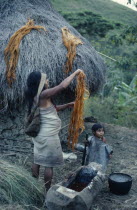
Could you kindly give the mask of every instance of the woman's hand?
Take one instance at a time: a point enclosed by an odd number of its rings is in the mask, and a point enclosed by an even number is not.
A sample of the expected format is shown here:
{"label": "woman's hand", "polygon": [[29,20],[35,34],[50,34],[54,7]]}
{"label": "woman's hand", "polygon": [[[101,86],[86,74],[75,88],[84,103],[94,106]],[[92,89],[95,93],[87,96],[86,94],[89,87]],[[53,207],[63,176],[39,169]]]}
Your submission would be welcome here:
{"label": "woman's hand", "polygon": [[68,103],[68,108],[73,108],[75,103],[76,102],[72,102]]}
{"label": "woman's hand", "polygon": [[65,104],[61,105],[57,105],[56,108],[57,111],[62,111],[66,109],[67,108],[73,108],[75,103],[76,102],[72,102]]}
{"label": "woman's hand", "polygon": [[77,75],[82,72],[84,71],[80,69],[78,69],[75,71],[75,75]]}

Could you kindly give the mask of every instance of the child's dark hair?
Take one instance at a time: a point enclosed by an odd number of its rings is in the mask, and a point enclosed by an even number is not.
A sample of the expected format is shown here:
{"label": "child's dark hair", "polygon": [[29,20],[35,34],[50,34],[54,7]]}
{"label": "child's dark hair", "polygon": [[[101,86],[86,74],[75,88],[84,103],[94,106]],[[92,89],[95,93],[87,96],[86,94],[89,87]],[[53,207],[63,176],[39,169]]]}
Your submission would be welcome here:
{"label": "child's dark hair", "polygon": [[104,132],[105,132],[104,126],[98,123],[97,123],[93,125],[92,128],[92,132],[95,133],[98,129],[103,128]]}

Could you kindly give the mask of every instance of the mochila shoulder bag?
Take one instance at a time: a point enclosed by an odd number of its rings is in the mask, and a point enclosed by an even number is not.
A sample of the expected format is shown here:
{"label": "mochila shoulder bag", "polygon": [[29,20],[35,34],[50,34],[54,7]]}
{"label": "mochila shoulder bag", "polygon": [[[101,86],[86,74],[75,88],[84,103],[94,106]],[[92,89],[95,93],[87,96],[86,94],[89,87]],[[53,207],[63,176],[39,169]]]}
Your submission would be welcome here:
{"label": "mochila shoulder bag", "polygon": [[40,115],[39,100],[40,93],[41,93],[45,83],[46,79],[46,74],[41,73],[41,78],[37,94],[36,99],[36,103],[33,104],[31,111],[31,113],[27,116],[25,124],[25,132],[28,136],[32,137],[36,137],[38,134],[40,130]]}

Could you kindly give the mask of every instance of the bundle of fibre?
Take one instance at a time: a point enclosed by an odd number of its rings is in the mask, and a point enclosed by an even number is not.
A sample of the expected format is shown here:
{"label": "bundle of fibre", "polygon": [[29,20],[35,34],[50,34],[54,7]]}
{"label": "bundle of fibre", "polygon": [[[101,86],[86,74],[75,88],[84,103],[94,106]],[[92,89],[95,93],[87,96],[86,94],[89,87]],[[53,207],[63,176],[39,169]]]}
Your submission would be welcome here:
{"label": "bundle of fibre", "polygon": [[43,187],[41,183],[39,182],[28,173],[28,171],[23,168],[16,165],[13,165],[4,160],[0,160],[0,204],[3,205],[8,205],[6,204],[14,205],[15,203],[20,205],[26,209],[33,209],[33,206],[42,206],[43,204],[44,199],[43,192]]}
{"label": "bundle of fibre", "polygon": [[[77,80],[76,93],[76,97],[73,111],[71,117],[71,118],[69,126],[68,143],[70,147],[72,147],[73,150],[75,145],[78,141],[78,137],[83,131],[85,127],[84,126],[84,121],[83,117],[84,111],[84,100],[88,98],[89,94],[88,90],[86,88],[85,77],[86,77],[84,73],[82,72],[78,75]],[[84,96],[87,95],[87,97]]]}
{"label": "bundle of fibre", "polygon": [[12,35],[7,46],[4,51],[6,66],[6,77],[9,85],[11,86],[16,77],[15,72],[16,66],[18,62],[19,52],[19,47],[20,43],[24,36],[28,34],[33,29],[38,30],[42,29],[46,31],[46,29],[42,26],[34,25],[34,21],[29,19],[25,26],[22,27]]}
{"label": "bundle of fibre", "polygon": [[66,70],[66,73],[70,72],[72,70],[73,62],[73,61],[76,56],[76,49],[77,45],[82,44],[83,44],[81,40],[77,37],[70,33],[70,32],[67,27],[64,27],[60,30],[62,30],[62,36],[63,42],[65,46],[66,47],[68,52],[66,58],[67,56],[67,61],[65,66]]}

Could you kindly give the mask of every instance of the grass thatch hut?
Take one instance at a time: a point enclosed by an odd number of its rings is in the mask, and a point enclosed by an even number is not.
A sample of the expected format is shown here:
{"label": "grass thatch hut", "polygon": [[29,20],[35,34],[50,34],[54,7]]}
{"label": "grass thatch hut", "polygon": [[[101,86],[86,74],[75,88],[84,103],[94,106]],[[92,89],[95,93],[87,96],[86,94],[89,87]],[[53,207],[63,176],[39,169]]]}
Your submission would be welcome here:
{"label": "grass thatch hut", "polygon": [[[102,59],[86,39],[84,38],[55,11],[48,0],[24,0],[20,1],[16,0],[0,0],[0,37],[1,41],[0,54],[0,84],[1,88],[0,97],[1,104],[0,105],[1,125],[0,129],[2,142],[1,145],[6,150],[13,148],[15,143],[17,150],[21,148],[19,143],[22,139],[23,144],[22,148],[29,148],[28,143],[24,143],[24,133],[23,129],[24,113],[24,90],[28,74],[33,71],[36,70],[47,73],[50,83],[50,87],[60,83],[67,75],[63,70],[66,60],[67,50],[63,43],[61,28],[65,26],[71,31],[71,33],[80,38],[83,44],[77,46],[77,51],[72,70],[73,71],[79,68],[83,69],[87,77],[87,83],[89,88],[92,93],[98,91],[101,87],[104,81],[104,77],[105,67]],[[19,57],[16,69],[16,79],[13,83],[11,88],[7,83],[5,74],[6,70],[6,65],[4,59],[4,50],[8,43],[11,36],[19,29],[24,26],[29,18],[34,20],[36,25],[44,26],[47,31],[41,30],[42,31],[33,30],[22,39],[19,48]],[[74,100],[75,81],[66,92],[61,94],[57,100],[60,104],[69,101]],[[66,119],[67,113],[63,113]],[[9,145],[10,139],[13,140]],[[17,143],[16,139],[20,140]],[[66,124],[65,120],[62,121]]]}

